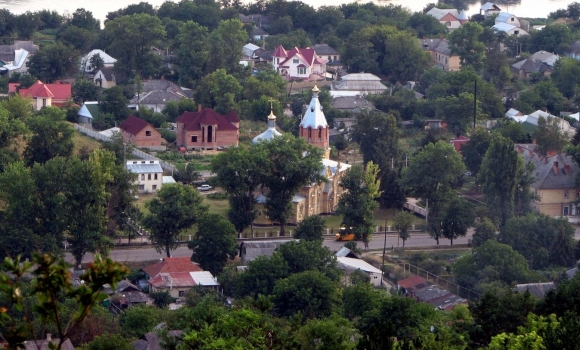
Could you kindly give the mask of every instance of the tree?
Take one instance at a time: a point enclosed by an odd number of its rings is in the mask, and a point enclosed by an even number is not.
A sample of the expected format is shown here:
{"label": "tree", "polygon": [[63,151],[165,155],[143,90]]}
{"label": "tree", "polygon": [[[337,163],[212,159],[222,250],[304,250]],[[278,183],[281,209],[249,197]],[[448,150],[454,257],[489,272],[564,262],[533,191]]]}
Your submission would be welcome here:
{"label": "tree", "polygon": [[99,104],[101,115],[105,114],[109,114],[113,116],[117,122],[121,122],[128,118],[132,111],[127,107],[128,103],[127,99],[123,93],[123,89],[119,86],[115,86],[104,90],[102,94],[101,100]]}
{"label": "tree", "polygon": [[73,85],[72,90],[73,94],[73,98],[75,102],[81,104],[87,101],[94,101],[98,100],[99,96],[99,87],[91,81],[84,79],[78,79]]}
{"label": "tree", "polygon": [[74,72],[78,71],[78,53],[71,47],[67,46],[60,42],[48,45],[31,57],[28,63],[28,69],[29,73],[47,84],[59,79],[70,76]]}
{"label": "tree", "polygon": [[246,296],[250,296],[256,298],[260,295],[268,296],[273,294],[276,281],[290,276],[288,264],[284,259],[282,255],[275,253],[272,257],[261,256],[253,260],[248,263],[248,268],[240,277],[237,284],[234,295],[241,298]]}
{"label": "tree", "polygon": [[462,66],[472,66],[476,71],[480,71],[483,66],[483,62],[485,55],[485,46],[479,39],[480,35],[483,34],[483,28],[478,23],[472,22],[468,22],[452,32],[449,37],[450,46],[452,52],[458,54],[460,57]]}
{"label": "tree", "polygon": [[308,320],[305,325],[300,328],[296,334],[297,342],[302,350],[347,350],[356,349],[358,334],[357,330],[349,320],[332,314],[330,317],[320,320]]}
{"label": "tree", "polygon": [[429,144],[410,160],[409,167],[404,169],[401,181],[403,185],[408,189],[410,193],[419,197],[428,203],[429,209],[429,220],[430,224],[429,231],[432,237],[435,238],[438,245],[441,234],[441,227],[437,224],[441,222],[444,205],[447,201],[452,186],[455,182],[465,171],[465,167],[460,156],[451,145],[442,141]]}
{"label": "tree", "polygon": [[480,246],[489,240],[496,240],[497,237],[495,224],[488,218],[484,218],[475,225],[475,231],[470,242],[473,247],[475,248]]}
{"label": "tree", "polygon": [[302,314],[304,318],[308,319],[329,317],[340,305],[340,297],[336,283],[318,271],[307,271],[299,273],[293,274],[287,278],[277,281],[273,292],[274,298],[274,311],[281,316],[292,316],[298,313]]}
{"label": "tree", "polygon": [[100,30],[100,24],[99,20],[95,19],[91,11],[88,11],[82,8],[78,8],[72,15],[72,17],[70,20],[70,25],[85,29],[91,31],[96,31]]}
{"label": "tree", "polygon": [[554,65],[554,71],[550,76],[554,83],[554,84],[565,97],[569,99],[573,98],[577,93],[577,87],[580,83],[580,79],[578,77],[580,74],[580,65],[577,60],[567,57],[561,57]]}
{"label": "tree", "polygon": [[367,165],[366,171],[359,166],[353,166],[346,175],[343,176],[339,185],[344,191],[340,197],[336,213],[343,216],[341,226],[351,228],[356,237],[363,240],[367,250],[370,237],[374,230],[374,210],[380,207],[376,200],[380,195],[380,180],[377,178],[379,170],[378,166],[371,161]]}
{"label": "tree", "polygon": [[357,122],[354,126],[352,134],[353,141],[358,142],[361,151],[363,155],[363,160],[366,164],[371,161],[379,166],[380,170],[381,188],[381,194],[380,201],[383,206],[394,208],[400,208],[406,199],[404,190],[399,184],[400,173],[404,164],[399,139],[401,135],[401,131],[397,126],[397,121],[394,116],[371,112],[359,115]]}
{"label": "tree", "polygon": [[465,200],[459,197],[455,196],[449,203],[444,215],[442,223],[442,235],[451,241],[451,245],[453,244],[453,240],[461,236],[465,236],[469,227],[471,227],[475,219],[475,216],[470,204]]}
{"label": "tree", "polygon": [[570,230],[571,226],[567,221],[560,220],[557,224],[557,230],[555,238],[549,250],[549,261],[553,264],[561,266],[569,267],[578,262],[574,255],[574,240]]}
{"label": "tree", "polygon": [[241,144],[239,147],[229,148],[225,151],[220,153],[212,160],[211,167],[212,172],[216,174],[216,180],[220,187],[224,189],[229,196],[230,206],[228,213],[228,218],[233,224],[239,234],[250,225],[253,234],[253,226],[252,224],[256,217],[254,193],[262,182],[264,177],[264,165],[266,161],[265,153],[254,147],[249,148]]}
{"label": "tree", "polygon": [[151,231],[151,239],[155,244],[156,250],[160,253],[166,252],[167,257],[171,257],[171,251],[177,248],[179,240],[179,234],[188,229],[200,220],[203,215],[207,213],[208,207],[203,204],[203,198],[192,186],[184,186],[180,184],[165,184],[157,193],[157,197],[152,199],[145,204],[150,213],[143,218],[142,223],[146,227]]}
{"label": "tree", "polygon": [[438,36],[447,34],[447,28],[434,17],[433,16],[424,14],[419,12],[414,12],[409,18],[407,22],[407,26],[413,29],[417,33],[417,37],[421,38]]}
{"label": "tree", "polygon": [[284,228],[288,219],[293,197],[302,187],[310,183],[318,183],[324,180],[321,171],[322,150],[306,143],[304,139],[284,134],[267,142],[261,142],[254,146],[255,152],[263,152],[266,160],[263,168],[265,175],[262,185],[269,191],[265,205],[267,215],[272,221],[280,223],[280,234],[284,235]]}
{"label": "tree", "polygon": [[336,258],[332,252],[328,248],[321,245],[320,242],[312,241],[301,241],[299,242],[290,242],[283,244],[278,248],[278,252],[287,264],[290,274],[294,274],[312,270],[318,271],[337,283],[343,272],[338,268]]}
{"label": "tree", "polygon": [[560,126],[561,122],[560,118],[554,117],[545,118],[541,116],[538,120],[538,128],[534,133],[534,138],[536,142],[538,152],[545,157],[551,152],[560,153],[569,142],[569,136],[561,130]]}
{"label": "tree", "polygon": [[324,238],[323,237],[324,232],[326,229],[326,224],[325,220],[321,217],[317,215],[312,215],[303,219],[298,225],[294,234],[294,238],[309,241],[313,241],[322,242]]}
{"label": "tree", "polygon": [[149,293],[149,295],[153,300],[154,305],[162,309],[167,308],[172,301],[173,299],[169,293],[168,291],[164,290],[162,291],[153,292]]}
{"label": "tree", "polygon": [[66,120],[65,112],[59,108],[55,107],[44,107],[35,118],[28,118],[27,123],[33,135],[26,147],[23,156],[26,160],[28,165],[32,165],[36,163],[44,164],[49,160],[56,157],[68,157],[73,154],[74,146],[73,138],[74,130]]}
{"label": "tree", "polygon": [[194,239],[188,243],[188,248],[193,250],[192,261],[198,262],[203,269],[209,271],[216,276],[223,270],[228,258],[232,259],[236,256],[237,250],[237,246],[235,238],[236,231],[233,225],[219,214],[206,214],[199,219],[197,232]]}
{"label": "tree", "polygon": [[486,196],[488,207],[493,214],[495,219],[503,226],[513,214],[514,208],[515,191],[517,182],[518,168],[522,164],[518,162],[518,154],[510,140],[498,135],[494,135],[492,139],[489,147],[483,159],[477,180],[482,186],[482,191]]}
{"label": "tree", "polygon": [[217,28],[211,32],[208,39],[209,45],[209,54],[212,59],[206,63],[208,67],[208,72],[212,72],[218,69],[223,69],[230,74],[236,72],[239,66],[239,59],[242,48],[248,40],[248,33],[243,29],[242,22],[238,19],[228,19],[220,22]]}
{"label": "tree", "polygon": [[119,334],[104,334],[96,337],[90,342],[86,346],[86,350],[132,350],[135,348],[130,341],[126,338]]}
{"label": "tree", "polygon": [[[32,313],[32,305],[38,314],[40,322],[44,325],[51,323],[56,324],[58,333],[54,336],[60,340],[54,348],[60,350],[67,339],[77,330],[79,326],[91,312],[92,308],[106,298],[106,294],[102,292],[102,286],[109,283],[114,289],[116,285],[127,274],[128,269],[122,265],[109,259],[104,260],[99,254],[95,256],[94,261],[80,277],[85,283],[79,287],[74,287],[69,271],[69,267],[65,261],[52,255],[45,255],[35,254],[32,261],[20,261],[20,255],[17,259],[5,258],[0,274],[0,291],[10,297],[5,305],[26,314]],[[4,311],[0,323],[4,327],[9,325],[13,328],[8,332],[0,335],[8,344],[9,348],[16,349],[25,339],[30,339],[32,327],[31,320],[24,323],[16,322],[23,317],[14,318]],[[32,288],[33,304],[27,304],[21,291],[25,284],[31,284],[23,277],[31,273],[33,277]],[[64,318],[64,310],[65,306],[62,300],[72,300],[70,319]],[[7,310],[3,304],[3,309]]]}
{"label": "tree", "polygon": [[475,176],[479,172],[483,159],[489,147],[491,139],[491,134],[487,130],[482,128],[478,128],[470,135],[469,140],[461,149],[465,164],[468,170],[470,170]]}
{"label": "tree", "polygon": [[489,240],[482,245],[474,249],[455,261],[452,267],[457,283],[465,288],[472,289],[483,283],[495,281],[500,281],[510,286],[514,282],[525,283],[530,279],[530,271],[525,257],[515,251],[508,245],[496,242],[492,240]]}
{"label": "tree", "polygon": [[351,320],[362,317],[367,312],[376,309],[380,304],[382,295],[381,292],[375,289],[371,283],[362,283],[360,284],[352,284],[343,289],[342,296],[345,317]]}
{"label": "tree", "polygon": [[400,211],[394,218],[394,225],[399,231],[399,236],[403,241],[403,247],[405,246],[405,242],[410,236],[409,232],[413,224],[415,218],[413,214],[409,212],[404,211]]}
{"label": "tree", "polygon": [[58,33],[57,36],[58,41],[68,46],[72,47],[80,52],[85,52],[89,50],[96,38],[95,33],[88,30],[71,25],[69,25],[63,30]]}
{"label": "tree", "polygon": [[[434,101],[436,106],[435,113],[436,117],[445,121],[448,125],[449,130],[456,135],[464,134],[473,124],[473,105],[474,97],[471,93],[463,92],[456,96],[448,96],[443,98],[439,98]],[[482,114],[478,104],[476,104],[476,119]]]}
{"label": "tree", "polygon": [[206,67],[209,55],[209,44],[207,38],[209,34],[208,29],[191,20],[180,25],[179,32],[173,43],[178,60],[179,80],[180,84],[186,87],[190,88],[194,87],[196,81],[202,78],[207,71]]}
{"label": "tree", "polygon": [[241,93],[242,89],[241,85],[233,75],[229,75],[225,69],[218,69],[210,74],[209,74],[202,78],[195,93],[195,101],[205,107],[212,108],[217,112],[222,114],[226,114],[237,108],[236,99],[237,95]]}

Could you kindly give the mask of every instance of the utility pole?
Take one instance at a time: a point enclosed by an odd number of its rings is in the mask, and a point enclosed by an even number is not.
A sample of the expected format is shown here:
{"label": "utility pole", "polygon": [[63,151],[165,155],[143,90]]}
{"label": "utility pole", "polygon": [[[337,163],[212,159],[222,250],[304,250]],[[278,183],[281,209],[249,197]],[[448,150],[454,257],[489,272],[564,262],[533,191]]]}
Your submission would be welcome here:
{"label": "utility pole", "polygon": [[473,121],[473,127],[475,130],[476,126],[476,122],[477,104],[477,80],[475,80],[474,85],[474,102]]}
{"label": "utility pole", "polygon": [[382,274],[381,281],[381,286],[383,285],[384,273],[384,267],[385,255],[386,247],[387,229],[387,219],[385,219],[384,234],[384,242],[382,258],[382,266],[381,270]]}

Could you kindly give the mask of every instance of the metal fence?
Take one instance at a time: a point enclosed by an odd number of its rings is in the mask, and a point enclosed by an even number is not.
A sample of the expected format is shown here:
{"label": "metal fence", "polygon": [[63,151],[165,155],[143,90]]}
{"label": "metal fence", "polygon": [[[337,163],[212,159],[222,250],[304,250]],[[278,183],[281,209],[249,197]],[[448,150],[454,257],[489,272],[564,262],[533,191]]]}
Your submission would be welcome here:
{"label": "metal fence", "polygon": [[[139,149],[134,148],[132,152],[133,155],[141,159],[150,160],[159,160],[160,165],[164,170],[169,171],[173,174],[177,170],[175,166],[165,161],[161,160],[154,156]],[[111,141],[110,137],[103,135],[96,131],[89,129],[78,124],[73,124],[73,127],[78,131],[92,138],[105,142],[109,142]]]}

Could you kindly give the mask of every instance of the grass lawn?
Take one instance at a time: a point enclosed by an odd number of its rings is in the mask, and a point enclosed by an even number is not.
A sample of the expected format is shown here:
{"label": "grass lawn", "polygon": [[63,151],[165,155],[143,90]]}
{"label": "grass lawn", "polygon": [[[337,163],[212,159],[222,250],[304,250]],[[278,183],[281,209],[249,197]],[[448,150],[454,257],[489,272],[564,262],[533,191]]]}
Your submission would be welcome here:
{"label": "grass lawn", "polygon": [[74,150],[75,154],[79,154],[79,152],[85,145],[89,152],[102,147],[101,143],[95,139],[86,136],[75,130],[73,137],[74,144],[75,146]]}

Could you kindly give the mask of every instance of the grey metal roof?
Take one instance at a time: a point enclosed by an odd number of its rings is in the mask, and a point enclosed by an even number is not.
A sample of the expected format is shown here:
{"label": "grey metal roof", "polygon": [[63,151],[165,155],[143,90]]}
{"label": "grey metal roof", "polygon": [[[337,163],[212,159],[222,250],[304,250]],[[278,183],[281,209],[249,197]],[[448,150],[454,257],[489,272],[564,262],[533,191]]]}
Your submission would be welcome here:
{"label": "grey metal roof", "polygon": [[345,257],[337,257],[337,261],[339,266],[343,269],[349,271],[360,270],[369,273],[382,273],[381,270],[360,259]]}
{"label": "grey metal roof", "polygon": [[[48,345],[49,341],[45,339],[46,340],[36,340],[26,341],[23,343],[24,347],[25,350],[49,350],[49,346]],[[61,349],[64,350],[75,350],[75,348],[72,344],[69,338],[62,345]],[[57,339],[52,339],[50,342],[55,345],[57,345],[59,340]]]}
{"label": "grey metal roof", "polygon": [[550,282],[546,283],[538,283],[524,284],[520,284],[516,285],[516,289],[519,293],[523,293],[528,290],[531,294],[540,299],[544,297],[547,292],[556,288],[555,282]]}
{"label": "grey metal roof", "polygon": [[208,271],[193,271],[195,272],[190,272],[190,274],[196,285],[209,286],[218,286],[220,285],[217,281],[215,277]]}
{"label": "grey metal roof", "polygon": [[162,181],[163,184],[176,183],[175,179],[171,176],[163,176]]}
{"label": "grey metal roof", "polygon": [[127,161],[126,168],[133,173],[139,174],[150,173],[163,173],[163,170],[161,166],[158,161],[154,161],[146,160],[148,161],[137,160],[137,161],[133,160],[131,161]]}
{"label": "grey metal roof", "polygon": [[[533,173],[536,179],[532,186],[537,189],[572,189],[576,188],[575,177],[578,173],[579,169],[575,162],[570,157],[565,154],[559,154],[549,157],[543,157],[536,152],[535,153],[536,145],[532,144],[520,144],[515,146],[516,150],[521,151],[521,155],[524,159],[526,163],[530,162],[534,164],[535,168]],[[554,170],[556,167],[558,170],[556,175]]]}
{"label": "grey metal roof", "polygon": [[425,302],[429,302],[435,299],[443,297],[452,294],[452,293],[435,285],[431,285],[416,291],[415,290],[414,294],[420,301]]}
{"label": "grey metal roof", "polygon": [[265,35],[269,35],[266,31],[259,27],[255,26],[254,25],[252,32],[252,36]]}
{"label": "grey metal roof", "polygon": [[331,86],[331,90],[344,91],[362,91],[360,92],[369,91],[384,91],[388,88],[380,82],[380,78],[372,74],[366,73],[358,73],[354,74],[349,74],[342,77],[340,81],[336,81],[332,82]]}
{"label": "grey metal roof", "polygon": [[83,104],[79,110],[78,113],[79,116],[87,117],[92,119],[93,117],[90,112],[87,108],[85,104]]}
{"label": "grey metal roof", "polygon": [[241,257],[244,262],[251,261],[255,259],[260,256],[271,256],[274,254],[275,250],[279,248],[282,244],[293,241],[295,242],[299,242],[299,240],[295,240],[279,239],[280,240],[257,241],[245,241],[241,243],[240,248]]}
{"label": "grey metal roof", "polygon": [[310,47],[310,48],[314,49],[316,54],[320,56],[321,55],[340,55],[340,52],[326,44],[316,44]]}
{"label": "grey metal roof", "polygon": [[480,9],[486,11],[486,10],[495,9],[499,9],[499,7],[493,3],[489,2],[483,4]]}
{"label": "grey metal roof", "polygon": [[500,23],[497,23],[493,26],[491,28],[499,31],[506,32],[506,33],[515,28],[517,28],[517,26],[513,25],[503,22],[498,22]]}
{"label": "grey metal roof", "polygon": [[505,12],[500,12],[496,18],[496,20],[495,18],[496,23],[499,22],[507,22],[512,16],[516,17],[515,16],[509,13]]}
{"label": "grey metal roof", "polygon": [[448,14],[452,14],[453,16],[457,17],[459,14],[457,9],[441,9],[434,7],[433,8],[429,10],[426,14],[434,17],[438,20]]}
{"label": "grey metal roof", "polygon": [[360,96],[341,96],[333,98],[333,99],[331,104],[332,108],[343,110],[350,110],[359,111],[363,109],[368,110],[374,110],[374,105]]}

